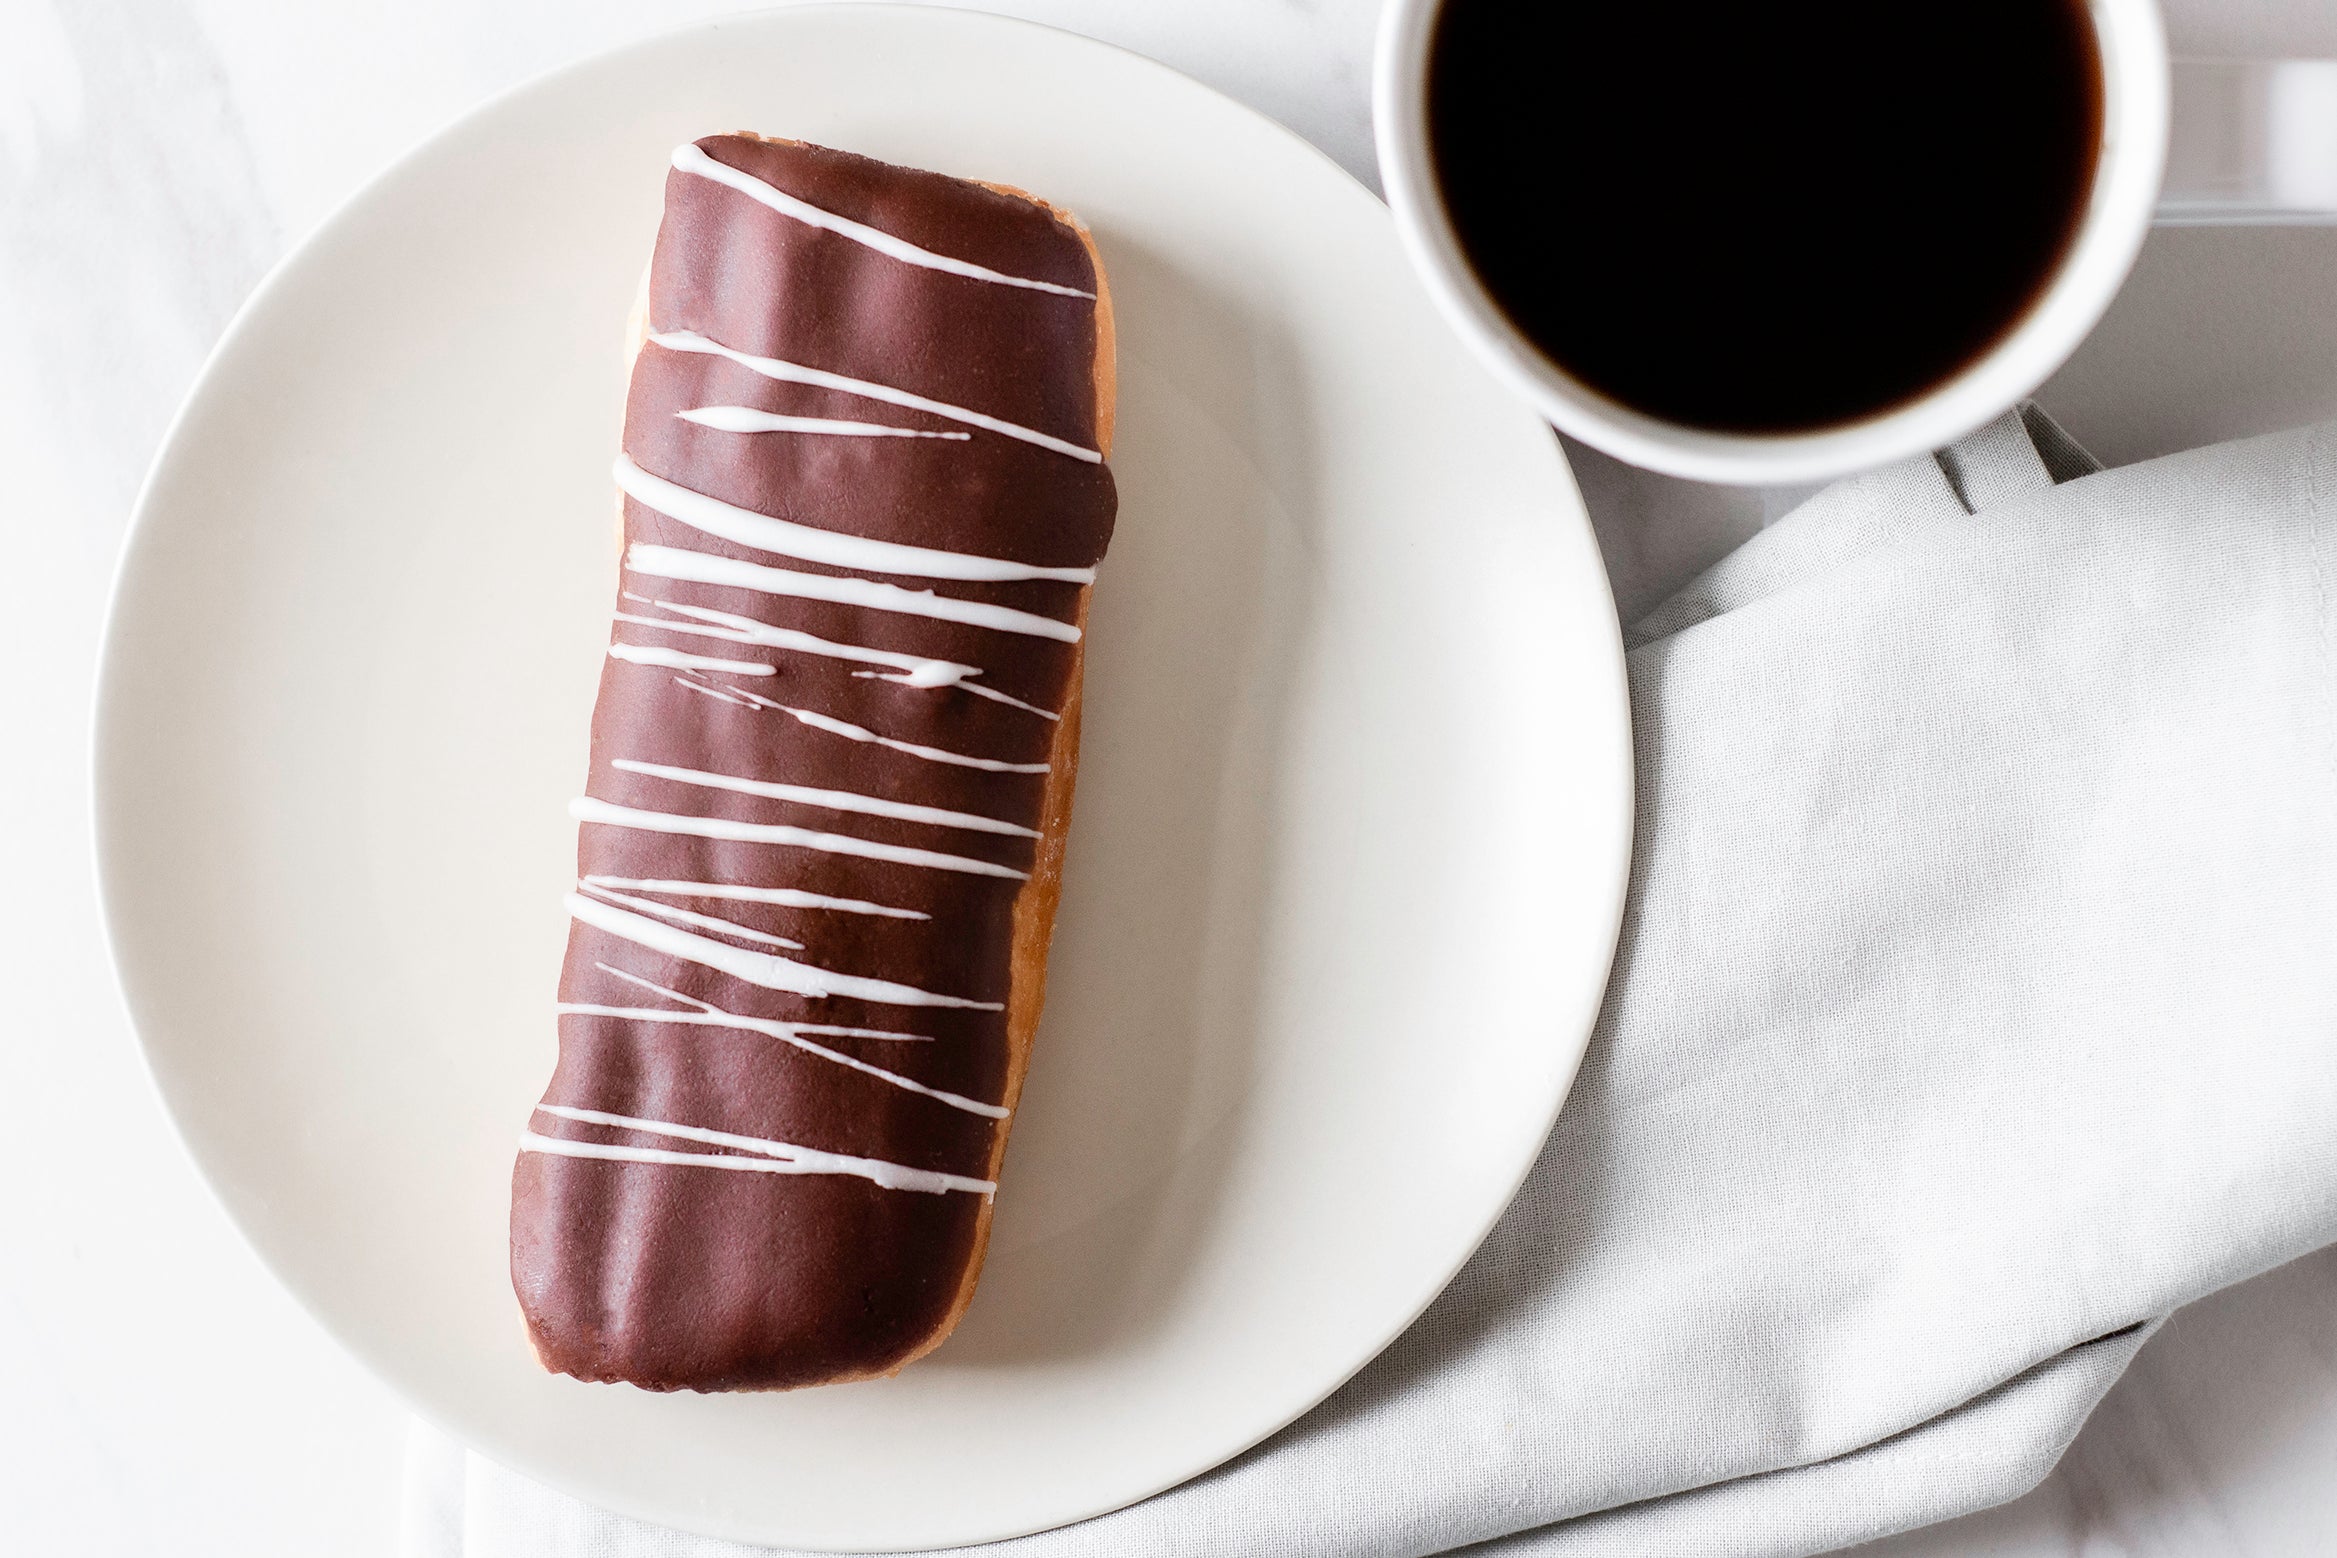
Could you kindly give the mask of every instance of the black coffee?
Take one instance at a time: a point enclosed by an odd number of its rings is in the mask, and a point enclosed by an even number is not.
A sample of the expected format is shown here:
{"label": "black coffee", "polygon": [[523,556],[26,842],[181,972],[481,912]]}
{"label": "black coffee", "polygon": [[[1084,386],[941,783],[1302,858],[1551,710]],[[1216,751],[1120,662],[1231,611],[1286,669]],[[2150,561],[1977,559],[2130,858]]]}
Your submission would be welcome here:
{"label": "black coffee", "polygon": [[1915,398],[1985,353],[2035,302],[2071,244],[2090,194],[2101,134],[2101,64],[2083,0],[1971,0],[1919,5],[1893,0],[1446,0],[1432,44],[1428,99],[1431,151],[1447,210],[1469,260],[1500,307],[1559,367],[1622,403],[1671,421],[1736,432],[1808,429],[1854,420]]}

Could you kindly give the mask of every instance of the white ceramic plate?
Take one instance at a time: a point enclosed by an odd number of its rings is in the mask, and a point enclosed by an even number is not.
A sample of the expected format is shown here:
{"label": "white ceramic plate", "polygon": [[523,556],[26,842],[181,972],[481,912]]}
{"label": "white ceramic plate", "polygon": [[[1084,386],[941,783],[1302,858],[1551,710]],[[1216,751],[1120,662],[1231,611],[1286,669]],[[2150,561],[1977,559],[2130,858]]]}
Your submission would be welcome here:
{"label": "white ceramic plate", "polygon": [[[967,13],[854,6],[782,11],[659,38],[529,85],[437,137],[362,193],[273,275],[229,332],[168,439],[143,499],[115,600],[101,684],[96,772],[101,871],[118,968],[156,1075],[193,1152],[265,1259],[347,1344],[440,1424],[507,1465],[607,1507],[714,1535],[864,1551],[995,1539],[1102,1512],[1201,1472],[1303,1413],[1403,1329],[1479,1242],[1535,1155],[1575,1070],[1614,944],[1629,840],[1629,753],[1617,631],[1587,524],[1552,438],[1448,337],[1403,266],[1385,209],[1292,134],[1155,64],[1073,36]],[[515,1139],[548,1072],[578,786],[614,559],[608,460],[619,434],[622,329],[676,142],[741,126],[1027,187],[1082,212],[1098,233],[1120,311],[1120,522],[1093,606],[1087,738],[1049,999],[980,1293],[954,1338],[896,1380],[780,1395],[663,1396],[545,1376],[528,1357],[505,1271],[506,1192]]]}

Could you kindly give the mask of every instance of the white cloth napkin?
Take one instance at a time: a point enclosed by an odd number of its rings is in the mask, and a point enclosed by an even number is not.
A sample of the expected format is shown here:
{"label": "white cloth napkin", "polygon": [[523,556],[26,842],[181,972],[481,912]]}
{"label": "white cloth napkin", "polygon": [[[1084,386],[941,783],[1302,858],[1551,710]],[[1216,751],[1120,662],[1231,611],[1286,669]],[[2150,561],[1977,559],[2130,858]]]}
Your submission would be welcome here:
{"label": "white cloth napkin", "polygon": [[[1810,500],[1641,621],[1629,634],[1640,795],[1631,907],[1598,1036],[1544,1157],[1492,1238],[1420,1323],[1323,1407],[1237,1462],[1128,1511],[980,1551],[1001,1558],[1196,1554],[1408,1558],[1483,1542],[1492,1555],[1811,1554],[1992,1504],[2036,1483],[2157,1321],[2184,1302],[2337,1238],[2337,427],[2259,438],[2107,473],[2027,408],[1941,453],[1845,481]],[[742,1558],[749,1552],[593,1512],[422,1432],[410,1461],[408,1551],[415,1558]]]}

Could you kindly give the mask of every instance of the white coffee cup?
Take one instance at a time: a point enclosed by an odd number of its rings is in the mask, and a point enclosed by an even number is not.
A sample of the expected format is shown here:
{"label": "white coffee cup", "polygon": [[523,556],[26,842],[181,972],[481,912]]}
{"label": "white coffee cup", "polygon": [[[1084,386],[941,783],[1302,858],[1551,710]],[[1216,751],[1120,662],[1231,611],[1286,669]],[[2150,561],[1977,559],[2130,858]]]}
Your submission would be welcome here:
{"label": "white coffee cup", "polygon": [[2152,221],[2169,147],[2169,65],[2163,28],[2153,0],[2089,0],[2103,75],[2102,141],[2089,206],[2056,274],[2023,318],[1981,357],[1909,403],[1861,420],[1813,430],[1772,433],[1726,432],[1684,425],[1642,413],[1592,388],[1543,355],[1501,312],[1466,261],[1439,196],[1427,140],[1427,61],[1440,0],[1390,0],[1379,41],[1375,88],[1376,134],[1385,190],[1405,246],[1444,315],[1478,355],[1560,429],[1631,464],[1697,480],[1753,485],[1809,483],[1941,447],[1979,426],[2037,388],[2090,332],[2123,282]]}

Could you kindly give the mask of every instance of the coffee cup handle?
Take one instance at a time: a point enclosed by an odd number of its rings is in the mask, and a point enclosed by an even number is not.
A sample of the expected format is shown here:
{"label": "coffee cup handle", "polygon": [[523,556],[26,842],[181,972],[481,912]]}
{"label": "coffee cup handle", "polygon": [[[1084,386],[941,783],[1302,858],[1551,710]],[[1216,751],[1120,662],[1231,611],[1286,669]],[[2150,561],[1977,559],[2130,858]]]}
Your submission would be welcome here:
{"label": "coffee cup handle", "polygon": [[2337,60],[2176,59],[2172,62],[2171,131],[2164,181],[2153,221],[2160,226],[2337,225]]}

